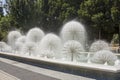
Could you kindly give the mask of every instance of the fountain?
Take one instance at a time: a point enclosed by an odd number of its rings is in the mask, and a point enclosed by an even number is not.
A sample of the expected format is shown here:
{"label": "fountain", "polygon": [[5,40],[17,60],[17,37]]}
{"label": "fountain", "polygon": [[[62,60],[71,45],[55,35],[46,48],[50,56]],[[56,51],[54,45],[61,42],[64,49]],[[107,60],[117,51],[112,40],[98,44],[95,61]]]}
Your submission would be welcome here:
{"label": "fountain", "polygon": [[27,42],[23,45],[22,52],[23,53],[29,56],[33,55],[37,55],[35,53],[36,48],[36,44],[33,42]]}
{"label": "fountain", "polygon": [[95,63],[104,64],[107,62],[108,65],[114,65],[116,60],[117,60],[117,56],[116,58],[115,53],[114,55],[111,51],[107,50],[101,50],[97,52],[96,52],[91,61]]}
{"label": "fountain", "polygon": [[21,33],[18,31],[10,31],[8,34],[8,43],[12,48],[14,51],[15,47],[15,43],[17,39],[17,38],[21,37]]}
{"label": "fountain", "polygon": [[4,52],[8,52],[9,53],[10,52],[11,54],[12,50],[11,46],[8,45],[7,44]]}
{"label": "fountain", "polygon": [[24,44],[20,42],[15,42],[15,50],[16,52],[14,53],[17,53],[21,52],[22,48]]}
{"label": "fountain", "polygon": [[0,51],[3,52],[11,52],[12,50],[12,48],[4,42],[2,40],[0,43]]}
{"label": "fountain", "polygon": [[[41,53],[45,52],[46,52],[45,50],[47,50],[47,52],[47,54],[49,50],[50,52],[50,54],[52,50],[52,54],[54,52],[55,53],[54,56],[55,57],[59,58],[60,56],[61,49],[62,45],[61,39],[56,35],[52,33],[50,33],[48,34],[44,37],[43,38],[40,43],[40,45]],[[45,53],[45,54],[46,54],[46,53]]]}
{"label": "fountain", "polygon": [[36,43],[40,41],[44,35],[44,33],[41,29],[37,28],[33,28],[29,30],[27,34],[26,38],[28,42],[35,42]]}
{"label": "fountain", "polygon": [[[27,35],[20,35],[22,34],[18,31],[13,31],[9,32],[8,37],[8,45],[3,42],[0,42],[0,47],[1,51],[3,51],[4,48],[4,52],[1,52],[0,55],[0,56],[5,57],[12,59],[19,60],[25,63],[29,63],[29,62],[35,65],[41,66],[43,67],[61,71],[79,75],[87,77],[94,78],[98,80],[119,80],[120,77],[118,76],[120,73],[120,61],[114,53],[110,51],[109,44],[106,42],[102,40],[95,41],[91,46],[88,53],[87,51],[86,53],[85,46],[87,42],[86,31],[83,25],[77,21],[71,21],[67,23],[63,26],[63,27],[60,34],[60,37],[52,33],[49,33],[45,35],[43,31],[41,29],[37,28],[33,28],[28,31]],[[16,53],[17,54],[11,54],[14,53],[12,50],[16,51]],[[11,53],[7,53],[10,52],[12,52]]]}
{"label": "fountain", "polygon": [[69,40],[75,40],[79,42],[84,46],[86,42],[86,31],[83,25],[80,23],[76,21],[71,21],[67,23],[63,26],[63,27],[61,31],[61,34],[60,34],[63,41],[65,42]]}
{"label": "fountain", "polygon": [[55,55],[55,53],[53,51],[49,50],[42,50],[40,54],[40,57],[49,58],[53,59]]}
{"label": "fountain", "polygon": [[0,42],[0,51],[4,51],[5,50],[6,44],[5,42]]}
{"label": "fountain", "polygon": [[[80,45],[82,44],[77,41],[73,40],[71,40],[67,41],[64,45],[63,52],[62,50],[63,54],[66,54],[66,60],[68,58],[69,59],[70,57],[71,61],[74,61],[74,58],[76,61],[81,54],[81,52],[84,52],[85,51],[82,45]],[[82,53],[82,55],[83,55],[83,54]]]}
{"label": "fountain", "polygon": [[110,50],[109,45],[108,43],[102,40],[98,40],[98,41],[93,42],[90,48],[90,52],[96,52],[102,50]]}
{"label": "fountain", "polygon": [[26,41],[26,36],[22,36],[20,37],[15,41],[18,42],[23,43],[23,45]]}

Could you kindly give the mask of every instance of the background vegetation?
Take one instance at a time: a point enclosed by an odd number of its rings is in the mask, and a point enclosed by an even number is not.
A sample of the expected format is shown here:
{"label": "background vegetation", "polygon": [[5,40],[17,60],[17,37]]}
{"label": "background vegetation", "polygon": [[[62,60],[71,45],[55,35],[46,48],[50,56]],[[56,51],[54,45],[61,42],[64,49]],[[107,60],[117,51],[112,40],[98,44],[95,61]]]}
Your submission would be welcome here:
{"label": "background vegetation", "polygon": [[0,40],[3,40],[6,35],[8,31],[15,29],[20,29],[23,31],[28,31],[28,29],[29,29],[36,26],[42,28],[44,31],[49,32],[53,31],[51,32],[59,33],[60,29],[61,29],[62,25],[68,21],[72,20],[76,20],[82,22],[82,24],[84,24],[87,31],[90,37],[89,38],[91,41],[95,39],[100,39],[98,38],[104,39],[108,41],[111,41],[113,37],[113,34],[117,34],[119,33],[120,19],[120,4],[119,6],[120,0],[6,0],[6,5],[4,6],[6,9],[7,15],[3,16],[3,13],[0,13]]}

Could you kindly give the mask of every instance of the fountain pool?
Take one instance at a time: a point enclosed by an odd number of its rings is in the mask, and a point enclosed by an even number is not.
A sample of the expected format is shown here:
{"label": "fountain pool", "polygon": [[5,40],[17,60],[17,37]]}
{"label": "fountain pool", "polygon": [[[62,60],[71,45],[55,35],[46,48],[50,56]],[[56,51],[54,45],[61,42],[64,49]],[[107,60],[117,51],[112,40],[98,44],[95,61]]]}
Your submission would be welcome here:
{"label": "fountain pool", "polygon": [[[27,35],[20,35],[22,34],[18,31],[13,31],[9,32],[8,37],[8,45],[7,43],[5,44],[11,47],[11,49],[7,47],[1,47],[0,48],[4,49],[5,50],[0,52],[0,56],[3,57],[19,61],[30,64],[42,67],[69,73],[92,78],[99,80],[119,80],[120,76],[120,61],[116,54],[110,51],[109,44],[102,40],[99,40],[93,43],[90,48],[89,50],[91,51],[87,52],[85,46],[88,40],[87,41],[86,31],[83,25],[77,21],[70,21],[64,25],[61,31],[60,36],[58,36],[52,33],[44,34],[44,33],[41,29],[37,28],[33,28],[29,30]],[[16,52],[17,50],[17,54]]]}

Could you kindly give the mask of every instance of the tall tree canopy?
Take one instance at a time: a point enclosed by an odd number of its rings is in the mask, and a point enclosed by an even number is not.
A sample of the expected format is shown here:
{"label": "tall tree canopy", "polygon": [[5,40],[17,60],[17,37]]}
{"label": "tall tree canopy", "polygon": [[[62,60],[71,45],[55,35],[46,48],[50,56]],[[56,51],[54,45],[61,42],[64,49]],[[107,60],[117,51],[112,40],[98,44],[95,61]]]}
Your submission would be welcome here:
{"label": "tall tree canopy", "polygon": [[23,29],[28,29],[34,26],[36,26],[40,23],[41,19],[41,15],[42,17],[41,13],[42,13],[41,9],[42,3],[41,5],[41,0],[6,0],[6,1],[8,5],[8,11],[9,9],[8,14],[10,14],[13,18],[17,23],[18,23],[19,27],[23,27]]}
{"label": "tall tree canopy", "polygon": [[[120,0],[6,0],[7,6],[4,7],[6,7],[7,15],[0,19],[0,27],[2,30],[3,32],[3,26],[6,31],[16,28],[22,29],[22,30],[26,31],[32,27],[36,27],[34,26],[40,27],[44,30],[50,32],[54,32],[58,33],[58,32],[63,24],[70,20],[78,20],[82,22],[86,27],[87,31],[91,37],[92,39],[97,38],[97,39],[99,38],[111,40],[113,34],[118,32],[120,24],[120,5],[119,7]],[[5,26],[7,27],[4,27]],[[94,36],[91,36],[92,35]]]}
{"label": "tall tree canopy", "polygon": [[18,23],[19,27],[23,27],[23,29],[28,30],[30,27],[39,26],[43,28],[45,30],[57,32],[59,28],[60,28],[63,23],[63,22],[74,19],[75,18],[78,16],[77,11],[79,8],[79,6],[82,0],[81,1],[75,0],[77,1],[71,0],[6,0],[8,5],[8,11],[9,9],[8,13],[14,18],[14,20]]}
{"label": "tall tree canopy", "polygon": [[[100,34],[102,35],[99,35],[99,38],[102,36],[102,38],[106,38],[104,37],[110,38],[111,34],[115,32],[115,29],[119,27],[120,19],[120,5],[119,7],[120,0],[84,0],[80,6],[80,9],[78,11],[79,17],[83,19],[87,25],[88,26],[92,29],[91,31],[95,32],[92,35],[94,34],[95,36],[93,37],[97,36],[98,36],[99,33]],[[110,35],[108,37],[105,35],[108,35],[108,34]],[[98,37],[95,37],[97,38],[98,38]]]}

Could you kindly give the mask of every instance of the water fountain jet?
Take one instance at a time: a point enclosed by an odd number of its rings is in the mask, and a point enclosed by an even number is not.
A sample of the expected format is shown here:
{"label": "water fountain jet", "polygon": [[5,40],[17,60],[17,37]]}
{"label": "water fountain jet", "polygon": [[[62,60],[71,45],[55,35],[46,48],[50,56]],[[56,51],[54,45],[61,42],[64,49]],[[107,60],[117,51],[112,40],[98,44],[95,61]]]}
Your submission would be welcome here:
{"label": "water fountain jet", "polygon": [[97,52],[96,52],[93,57],[91,61],[94,63],[103,64],[105,64],[107,62],[108,65],[114,65],[116,60],[117,60],[117,56],[115,56],[115,54],[108,50],[101,50]]}
{"label": "water fountain jet", "polygon": [[69,40],[75,40],[79,42],[84,46],[86,42],[86,31],[83,25],[80,23],[76,21],[71,21],[67,23],[63,26],[63,27],[61,31],[61,35],[60,33],[62,40],[63,38],[64,43],[65,42]]}
{"label": "water fountain jet", "polygon": [[26,41],[26,36],[22,36],[20,37],[15,41],[18,42],[23,43],[23,45]]}
{"label": "water fountain jet", "polygon": [[16,53],[20,53],[22,50],[24,43],[20,42],[15,42],[15,49]]}
{"label": "water fountain jet", "polygon": [[63,54],[67,54],[67,57],[70,57],[71,55],[71,61],[74,61],[74,56],[76,58],[80,56],[81,56],[81,52],[84,52],[85,51],[82,45],[77,41],[73,40],[71,40],[67,41],[64,45],[64,47],[62,52]]}
{"label": "water fountain jet", "polygon": [[44,50],[48,50],[51,51],[55,53],[55,54],[57,58],[60,53],[62,44],[62,43],[60,38],[56,35],[52,33],[47,34],[45,37],[44,36],[40,43],[40,47],[42,50],[40,51]]}
{"label": "water fountain jet", "polygon": [[98,41],[93,42],[90,48],[90,52],[96,52],[102,50],[110,50],[109,45],[108,43],[102,40],[98,40]]}
{"label": "water fountain jet", "polygon": [[44,32],[39,28],[33,28],[29,30],[26,37],[27,39],[27,41],[32,42],[36,42],[34,43],[40,42],[40,41],[44,36]]}
{"label": "water fountain jet", "polygon": [[13,51],[15,47],[15,43],[18,38],[21,37],[21,33],[18,31],[11,31],[9,32],[7,38],[8,36],[8,44],[12,47]]}
{"label": "water fountain jet", "polygon": [[36,45],[34,42],[26,42],[23,46],[22,50],[25,55],[27,52],[29,56],[34,55],[35,55]]}
{"label": "water fountain jet", "polygon": [[6,45],[8,45],[4,42],[0,42],[0,51],[5,51]]}

